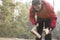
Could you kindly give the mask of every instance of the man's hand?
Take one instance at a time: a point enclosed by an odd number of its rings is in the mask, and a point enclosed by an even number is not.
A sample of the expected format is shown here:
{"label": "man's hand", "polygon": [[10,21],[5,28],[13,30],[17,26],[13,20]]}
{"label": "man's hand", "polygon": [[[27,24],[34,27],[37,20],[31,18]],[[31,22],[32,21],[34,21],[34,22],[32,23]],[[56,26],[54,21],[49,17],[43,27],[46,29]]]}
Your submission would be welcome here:
{"label": "man's hand", "polygon": [[47,28],[42,30],[44,31],[46,35],[52,32]]}
{"label": "man's hand", "polygon": [[34,26],[38,27],[39,26],[38,22],[36,25],[33,26],[36,27]]}
{"label": "man's hand", "polygon": [[35,26],[31,29],[37,31],[37,27],[40,25],[38,23],[35,25],[33,25]]}

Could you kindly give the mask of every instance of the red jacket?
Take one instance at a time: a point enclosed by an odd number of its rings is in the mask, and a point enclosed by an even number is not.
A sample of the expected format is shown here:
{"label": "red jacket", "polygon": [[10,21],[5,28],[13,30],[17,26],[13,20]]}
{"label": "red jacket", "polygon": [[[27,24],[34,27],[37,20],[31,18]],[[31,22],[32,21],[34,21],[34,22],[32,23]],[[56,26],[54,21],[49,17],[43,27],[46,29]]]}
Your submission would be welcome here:
{"label": "red jacket", "polygon": [[[42,1],[45,3],[45,7],[44,7],[42,12],[38,12],[36,13],[38,17],[43,18],[51,18],[51,22],[50,26],[51,28],[55,28],[56,24],[56,18],[57,20],[56,13],[55,13],[53,8],[48,2],[44,1]],[[36,23],[35,17],[35,13],[33,11],[33,7],[31,5],[30,12],[30,19],[33,25],[34,24]]]}

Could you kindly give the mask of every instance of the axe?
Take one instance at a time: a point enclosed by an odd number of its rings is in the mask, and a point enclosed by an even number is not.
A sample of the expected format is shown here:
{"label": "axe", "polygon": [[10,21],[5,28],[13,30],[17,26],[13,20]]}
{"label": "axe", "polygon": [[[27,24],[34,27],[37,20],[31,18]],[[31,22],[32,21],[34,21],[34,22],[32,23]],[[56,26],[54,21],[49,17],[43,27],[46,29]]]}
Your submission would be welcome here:
{"label": "axe", "polygon": [[41,38],[41,36],[37,31],[37,26],[34,26],[30,32],[36,36],[37,38]]}

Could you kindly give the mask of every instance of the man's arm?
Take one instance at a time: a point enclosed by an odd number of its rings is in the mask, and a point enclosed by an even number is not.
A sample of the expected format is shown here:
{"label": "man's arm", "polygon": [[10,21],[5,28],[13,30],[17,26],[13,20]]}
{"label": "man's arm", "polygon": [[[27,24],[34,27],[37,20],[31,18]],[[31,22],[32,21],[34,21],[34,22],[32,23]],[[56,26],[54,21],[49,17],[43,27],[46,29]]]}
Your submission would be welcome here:
{"label": "man's arm", "polygon": [[56,13],[55,13],[53,8],[51,9],[50,7],[51,18],[51,22],[50,26],[53,30],[56,26],[57,18]]}
{"label": "man's arm", "polygon": [[29,11],[31,11],[28,13],[30,13],[29,17],[31,22],[32,22],[33,26],[34,25],[37,23],[35,19],[35,13],[33,12],[33,8],[31,7]]}
{"label": "man's arm", "polygon": [[45,3],[47,4],[47,9],[49,10],[47,10],[50,15],[50,29],[47,28],[45,29],[42,30],[47,34],[51,33],[52,30],[56,27],[57,19],[56,12],[55,14],[54,9],[49,3]]}
{"label": "man's arm", "polygon": [[34,26],[31,30],[30,32],[34,34],[36,37],[41,38],[41,36],[37,31],[38,24],[35,19],[35,14],[32,9],[31,7],[30,12],[30,20]]}
{"label": "man's arm", "polygon": [[57,17],[55,11],[54,13],[54,9],[49,3],[48,8],[49,12],[51,15],[51,19],[50,28],[54,29],[56,27]]}

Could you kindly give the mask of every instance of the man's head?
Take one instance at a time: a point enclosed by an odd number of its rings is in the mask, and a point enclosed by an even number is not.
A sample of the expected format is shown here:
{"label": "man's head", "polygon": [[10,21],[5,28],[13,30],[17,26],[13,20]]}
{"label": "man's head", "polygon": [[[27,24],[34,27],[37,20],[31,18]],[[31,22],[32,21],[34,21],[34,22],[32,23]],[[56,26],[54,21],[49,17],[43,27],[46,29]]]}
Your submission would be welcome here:
{"label": "man's head", "polygon": [[41,0],[33,0],[32,3],[32,5],[38,12],[41,8]]}

